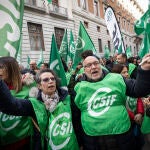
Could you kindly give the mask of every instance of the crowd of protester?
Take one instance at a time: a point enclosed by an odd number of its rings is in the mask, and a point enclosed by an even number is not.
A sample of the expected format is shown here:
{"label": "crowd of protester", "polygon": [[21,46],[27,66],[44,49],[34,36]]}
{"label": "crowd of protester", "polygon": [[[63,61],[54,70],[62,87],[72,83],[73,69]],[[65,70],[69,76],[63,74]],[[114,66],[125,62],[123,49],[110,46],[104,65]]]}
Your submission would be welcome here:
{"label": "crowd of protester", "polygon": [[92,50],[87,50],[81,54],[82,61],[78,63],[75,70],[72,69],[72,63],[71,59],[67,64],[62,58],[62,61],[66,74],[68,90],[67,90],[60,86],[61,79],[57,76],[53,70],[49,69],[49,64],[45,62],[41,64],[40,68],[37,67],[36,61],[32,60],[30,62],[30,68],[25,68],[21,65],[18,64],[14,57],[0,57],[0,91],[1,95],[0,106],[0,149],[5,150],[11,149],[16,150],[22,150],[31,149],[35,150],[48,149],[59,150],[57,149],[68,150],[145,150],[150,149],[150,99],[149,95],[150,91],[150,58],[150,54],[147,54],[143,59],[144,64],[138,65],[141,61],[139,57],[132,57],[128,59],[124,53],[112,56],[108,59],[104,58],[100,58],[93,54]]}

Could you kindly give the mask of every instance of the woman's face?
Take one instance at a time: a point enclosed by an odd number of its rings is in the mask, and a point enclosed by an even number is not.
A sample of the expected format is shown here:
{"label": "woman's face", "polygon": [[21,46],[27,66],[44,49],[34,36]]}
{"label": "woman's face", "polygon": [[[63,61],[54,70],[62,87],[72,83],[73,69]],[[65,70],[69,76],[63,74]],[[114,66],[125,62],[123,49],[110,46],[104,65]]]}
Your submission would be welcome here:
{"label": "woman's face", "polygon": [[41,81],[39,85],[39,87],[43,92],[43,93],[47,95],[51,95],[54,94],[55,90],[56,92],[56,80],[52,73],[48,72],[43,72],[45,73],[42,73],[40,77]]}
{"label": "woman's face", "polygon": [[5,80],[7,80],[7,74],[5,69],[4,68],[0,68],[0,79]]}
{"label": "woman's face", "polygon": [[126,68],[125,66],[121,72],[121,75],[126,78],[130,78],[129,77],[127,66]]}

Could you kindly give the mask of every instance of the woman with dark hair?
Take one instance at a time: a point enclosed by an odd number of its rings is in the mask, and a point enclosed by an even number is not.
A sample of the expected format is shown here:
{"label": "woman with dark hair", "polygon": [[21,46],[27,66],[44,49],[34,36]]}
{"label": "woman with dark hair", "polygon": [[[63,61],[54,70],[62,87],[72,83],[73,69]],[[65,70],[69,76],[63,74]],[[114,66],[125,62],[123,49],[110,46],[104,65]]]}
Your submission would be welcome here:
{"label": "woman with dark hair", "polygon": [[[29,149],[30,147],[30,137],[32,133],[31,120],[29,117],[15,116],[10,115],[11,113],[6,114],[1,112],[0,111],[0,149],[6,150],[7,149],[12,149],[13,146],[13,150],[22,149],[22,150]],[[7,86],[6,85],[8,92],[10,89],[11,94],[15,97],[13,98],[25,99],[29,97],[29,92],[30,88],[34,82],[33,76],[30,76],[30,81],[28,77],[28,81],[26,80],[27,78],[27,76],[23,78],[22,77],[20,71],[19,66],[15,58],[11,57],[1,57],[0,60],[0,79],[4,81],[5,82]],[[11,110],[12,109],[13,109],[9,104],[4,107],[6,107]],[[2,97],[1,96],[1,101],[5,100]],[[16,112],[18,111],[14,109],[15,113]],[[2,108],[5,106],[1,105]]]}
{"label": "woman with dark hair", "polygon": [[[0,80],[0,92],[2,96],[0,97],[4,100],[0,102],[0,109],[1,111],[6,113],[15,115],[20,116],[20,115],[25,116],[29,116],[33,118],[33,122],[36,127],[39,131],[41,136],[41,143],[35,143],[39,145],[35,148],[37,149],[44,149],[44,147],[50,149],[65,149],[78,150],[78,146],[75,134],[73,129],[72,122],[72,118],[70,106],[70,96],[69,96],[67,91],[59,87],[59,80],[53,71],[49,69],[44,69],[46,70],[42,70],[36,75],[36,79],[38,86],[38,90],[35,90],[30,93],[30,97],[32,94],[32,98],[29,99],[31,100],[26,99],[18,100],[20,99],[15,99],[11,94],[6,86],[2,80]],[[46,143],[44,143],[44,139],[46,139]],[[6,107],[9,105],[11,107]],[[43,145],[46,144],[45,146]]]}
{"label": "woman with dark hair", "polygon": [[[141,98],[135,99],[136,98],[127,97],[126,103],[126,107],[128,111],[129,116],[131,121],[132,128],[134,132],[136,140],[137,148],[137,150],[141,150],[142,147],[144,143],[143,141],[144,141],[143,135],[141,134],[140,127],[141,126],[144,114],[144,108],[143,103]],[[128,70],[128,66],[127,66],[123,64],[114,64],[112,70],[113,73],[117,73],[121,74],[124,78],[128,79],[129,77]]]}

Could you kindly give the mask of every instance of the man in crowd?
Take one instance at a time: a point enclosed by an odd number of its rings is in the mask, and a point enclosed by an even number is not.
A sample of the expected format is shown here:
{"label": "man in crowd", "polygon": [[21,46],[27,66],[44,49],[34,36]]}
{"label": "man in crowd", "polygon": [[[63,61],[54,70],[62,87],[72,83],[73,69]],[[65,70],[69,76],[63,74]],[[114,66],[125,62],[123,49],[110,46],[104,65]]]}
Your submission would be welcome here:
{"label": "man in crowd", "polygon": [[130,78],[132,78],[136,79],[137,69],[136,65],[135,65],[132,63],[128,63],[127,59],[127,55],[124,53],[120,53],[122,54],[118,54],[116,60],[119,64],[124,64],[128,66],[129,68],[129,72],[128,72],[130,76]]}
{"label": "man in crowd", "polygon": [[[75,89],[76,95],[74,101],[76,105],[72,104],[73,110],[73,123],[77,136],[80,145],[83,146],[83,149],[90,150],[102,149],[105,150],[131,150],[136,149],[136,144],[134,136],[132,131],[130,128],[130,121],[125,105],[126,95],[133,97],[141,97],[146,95],[150,93],[150,82],[149,78],[150,74],[150,53],[142,59],[146,61],[139,67],[136,80],[132,79],[124,79],[121,75],[117,74],[109,73],[104,73],[100,66],[99,59],[94,56],[89,56],[84,59],[83,62],[84,71],[85,75],[81,82],[76,83]],[[149,58],[146,62],[147,56]]]}

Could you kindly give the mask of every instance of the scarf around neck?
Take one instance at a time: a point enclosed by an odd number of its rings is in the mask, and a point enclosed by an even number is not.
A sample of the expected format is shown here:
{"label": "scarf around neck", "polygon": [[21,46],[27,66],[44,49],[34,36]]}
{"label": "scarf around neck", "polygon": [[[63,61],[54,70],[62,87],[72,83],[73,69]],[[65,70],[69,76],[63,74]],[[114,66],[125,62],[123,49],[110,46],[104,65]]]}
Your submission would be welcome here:
{"label": "scarf around neck", "polygon": [[41,96],[43,101],[46,107],[46,109],[50,111],[51,112],[53,112],[56,108],[57,105],[59,101],[59,96],[57,91],[52,95],[51,96],[44,94],[42,91]]}

